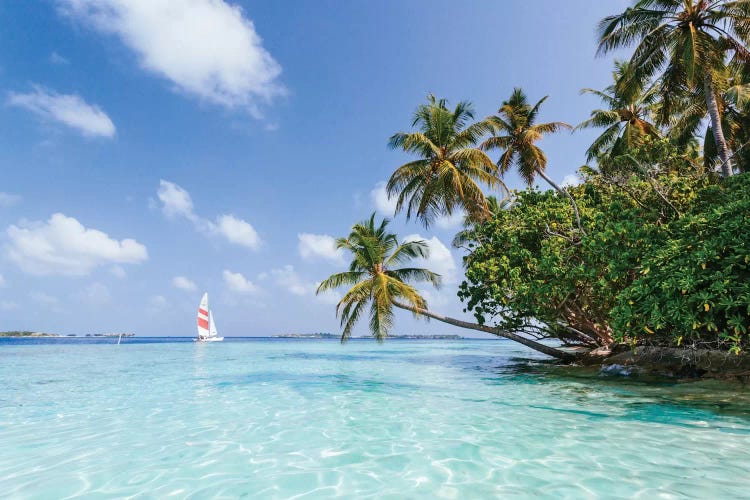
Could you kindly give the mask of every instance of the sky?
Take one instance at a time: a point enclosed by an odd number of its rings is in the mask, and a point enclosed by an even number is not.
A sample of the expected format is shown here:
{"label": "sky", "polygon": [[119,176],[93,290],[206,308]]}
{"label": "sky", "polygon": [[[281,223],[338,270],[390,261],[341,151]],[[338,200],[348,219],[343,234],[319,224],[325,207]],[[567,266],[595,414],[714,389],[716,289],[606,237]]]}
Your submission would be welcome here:
{"label": "sky", "polygon": [[[0,324],[0,330],[26,330],[70,334],[133,332],[139,335],[195,336],[195,312],[202,293],[207,290],[220,334],[227,336],[264,336],[282,333],[341,332],[335,314],[336,293],[315,296],[316,283],[347,265],[346,255],[336,250],[332,242],[374,211],[391,218],[394,205],[381,188],[393,170],[411,158],[386,146],[392,133],[409,130],[413,111],[430,92],[453,103],[471,100],[478,118],[493,114],[519,85],[533,101],[549,94],[538,119],[580,124],[599,103],[594,97],[580,94],[582,87],[605,88],[611,80],[612,57],[596,57],[596,23],[604,16],[624,10],[629,1],[554,0],[453,2],[441,0],[323,1],[298,2],[219,0],[6,0],[0,3]],[[428,229],[398,213],[390,226],[403,238],[428,240],[432,253],[425,265],[444,276],[441,290],[422,288],[432,310],[469,318],[455,292],[462,278],[461,253],[449,246],[460,218],[444,219]],[[573,182],[595,130],[547,137],[540,144],[549,157],[548,173],[559,182]],[[393,334],[470,334],[434,321],[428,323],[399,312]],[[525,186],[511,174],[505,180],[513,189]],[[367,334],[365,321],[354,335]]]}

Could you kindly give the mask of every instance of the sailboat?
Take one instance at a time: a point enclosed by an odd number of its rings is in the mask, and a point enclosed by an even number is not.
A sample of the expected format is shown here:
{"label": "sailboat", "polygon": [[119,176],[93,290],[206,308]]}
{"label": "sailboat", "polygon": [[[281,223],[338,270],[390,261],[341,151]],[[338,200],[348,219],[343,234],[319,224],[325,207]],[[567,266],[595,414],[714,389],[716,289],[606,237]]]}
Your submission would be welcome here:
{"label": "sailboat", "polygon": [[217,331],[214,321],[213,315],[208,305],[208,294],[204,293],[198,309],[197,319],[198,337],[193,341],[202,342],[214,342],[223,341],[223,337],[219,337]]}

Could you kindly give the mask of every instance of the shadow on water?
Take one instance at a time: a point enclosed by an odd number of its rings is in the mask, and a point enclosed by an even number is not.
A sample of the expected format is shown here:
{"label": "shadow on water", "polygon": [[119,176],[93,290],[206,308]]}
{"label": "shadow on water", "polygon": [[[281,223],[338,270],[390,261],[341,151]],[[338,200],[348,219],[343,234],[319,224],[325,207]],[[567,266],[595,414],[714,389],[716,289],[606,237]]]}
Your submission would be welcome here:
{"label": "shadow on water", "polygon": [[[703,427],[702,419],[709,419],[715,415],[738,418],[745,426],[750,420],[750,388],[743,383],[706,379],[679,379],[649,375],[615,376],[602,375],[598,367],[562,366],[550,361],[510,358],[505,362],[488,365],[482,378],[485,383],[493,385],[519,384],[544,384],[547,391],[562,398],[575,401],[583,408],[590,406],[594,402],[616,407],[622,412],[618,419],[654,422],[691,427]],[[539,409],[588,414],[593,419],[613,416],[585,410],[554,408],[539,405]],[[729,432],[750,433],[750,430],[733,429]]]}
{"label": "shadow on water", "polygon": [[259,384],[272,384],[290,388],[305,396],[313,394],[317,389],[323,389],[330,393],[331,387],[341,392],[358,391],[369,393],[398,393],[424,391],[426,387],[415,384],[397,383],[390,381],[381,381],[376,379],[353,376],[345,373],[338,373],[317,375],[311,374],[294,374],[280,371],[252,373],[229,380],[222,380],[214,385],[219,388],[226,388],[248,386]]}

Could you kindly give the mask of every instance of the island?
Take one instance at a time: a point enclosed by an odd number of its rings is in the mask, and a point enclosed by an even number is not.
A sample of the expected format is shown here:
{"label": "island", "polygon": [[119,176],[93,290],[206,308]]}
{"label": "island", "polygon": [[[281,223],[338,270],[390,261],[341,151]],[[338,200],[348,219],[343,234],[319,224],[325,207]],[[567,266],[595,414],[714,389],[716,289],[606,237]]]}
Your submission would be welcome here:
{"label": "island", "polygon": [[100,333],[80,335],[72,334],[67,334],[65,335],[53,333],[26,331],[0,331],[0,337],[43,337],[47,338],[78,337],[134,337],[135,333]]}
{"label": "island", "polygon": [[60,335],[56,334],[40,332],[24,331],[4,331],[0,333],[0,337],[60,337]]}
{"label": "island", "polygon": [[[342,337],[338,334],[334,334],[326,332],[320,332],[318,333],[288,333],[273,335],[272,338],[288,338],[311,339],[339,339]],[[439,335],[404,334],[406,335],[389,335],[388,339],[407,339],[430,340],[460,340],[465,338],[459,335]],[[368,338],[370,337],[352,337],[356,339]]]}

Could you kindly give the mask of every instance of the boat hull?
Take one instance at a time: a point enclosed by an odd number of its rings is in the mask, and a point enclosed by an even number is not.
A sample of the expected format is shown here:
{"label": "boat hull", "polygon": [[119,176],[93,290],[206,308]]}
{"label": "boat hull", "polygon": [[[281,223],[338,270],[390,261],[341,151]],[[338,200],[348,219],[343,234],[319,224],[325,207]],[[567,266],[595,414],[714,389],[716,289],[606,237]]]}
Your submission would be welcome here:
{"label": "boat hull", "polygon": [[224,340],[224,337],[210,337],[208,338],[198,338],[192,340],[195,342],[219,342]]}

